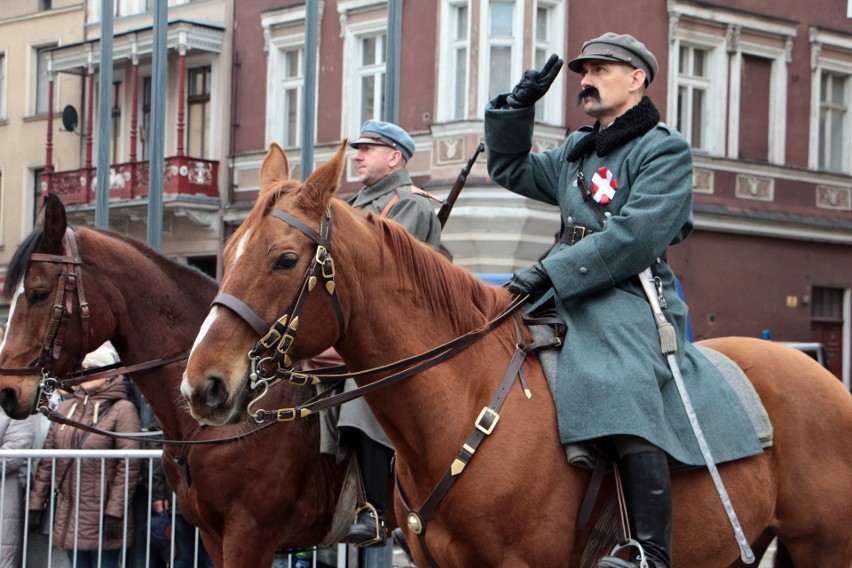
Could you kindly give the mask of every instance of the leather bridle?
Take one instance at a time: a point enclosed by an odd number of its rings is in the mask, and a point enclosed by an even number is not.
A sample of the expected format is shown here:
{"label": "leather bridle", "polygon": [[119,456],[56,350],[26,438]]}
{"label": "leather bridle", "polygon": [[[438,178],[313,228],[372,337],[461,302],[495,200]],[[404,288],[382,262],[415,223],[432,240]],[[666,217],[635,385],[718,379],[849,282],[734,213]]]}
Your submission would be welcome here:
{"label": "leather bridle", "polygon": [[331,299],[337,319],[339,334],[343,334],[345,325],[343,312],[336,288],[334,263],[331,254],[332,215],[330,205],[322,217],[319,233],[291,215],[270,207],[264,213],[284,222],[302,232],[316,244],[315,252],[298,291],[285,313],[270,326],[247,304],[232,294],[221,292],[214,298],[212,305],[220,305],[232,310],[262,337],[247,354],[251,364],[250,379],[251,391],[262,385],[264,391],[248,405],[249,413],[252,405],[265,395],[270,382],[284,378],[290,373],[293,362],[289,354],[299,326],[299,317],[309,293],[314,290],[320,277],[324,280],[324,288]]}
{"label": "leather bridle", "polygon": [[48,366],[60,357],[70,317],[74,312],[74,301],[76,296],[82,328],[82,341],[80,355],[74,367],[79,367],[83,358],[88,351],[89,342],[92,332],[92,314],[85,296],[82,274],[82,262],[79,256],[76,236],[71,227],[67,227],[63,239],[63,254],[33,253],[30,257],[30,262],[42,262],[62,265],[49,320],[38,357],[29,367],[19,368],[0,368],[0,374],[18,376],[41,376],[34,404],[45,394],[50,394],[61,382],[52,373]]}

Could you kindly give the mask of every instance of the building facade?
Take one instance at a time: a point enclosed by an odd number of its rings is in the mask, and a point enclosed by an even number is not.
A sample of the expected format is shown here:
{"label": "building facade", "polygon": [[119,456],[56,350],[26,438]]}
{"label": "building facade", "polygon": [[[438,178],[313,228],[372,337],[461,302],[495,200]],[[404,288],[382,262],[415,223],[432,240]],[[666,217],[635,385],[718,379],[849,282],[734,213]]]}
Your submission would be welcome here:
{"label": "building facade", "polygon": [[[436,0],[432,2],[401,2],[399,122],[414,138],[417,152],[408,165],[417,185],[444,197],[483,136],[483,110],[492,95],[510,90],[525,68],[540,66],[552,51],[570,60],[587,40],[609,30],[636,35],[655,53],[661,68],[648,93],[666,121],[680,130],[693,146],[696,232],[668,254],[691,308],[695,339],[726,335],[769,336],[776,340],[821,341],[828,347],[830,369],[848,385],[852,360],[852,116],[852,0],[818,0],[807,3],[766,0],[650,0],[630,3],[608,0]],[[305,0],[171,0],[169,11],[169,84],[166,141],[167,163],[202,173],[215,162],[217,178],[202,190],[166,189],[163,252],[215,271],[223,241],[245,217],[257,194],[259,168],[269,144],[277,141],[286,151],[294,178],[300,175],[305,92]],[[354,137],[365,120],[384,117],[388,29],[387,0],[318,0],[320,19],[312,168],[334,154],[344,139]],[[491,182],[482,158],[475,164],[442,237],[457,264],[477,273],[507,273],[535,261],[551,247],[560,222],[554,208],[518,197]],[[132,164],[146,161],[140,133],[144,128],[152,1],[116,0],[114,77],[119,81],[121,143],[116,148],[110,179],[135,179]],[[4,111],[21,92],[8,88],[7,72],[0,93],[0,136],[25,137],[32,157],[2,158],[2,263],[32,226],[36,171],[44,165],[45,119],[33,110]],[[56,42],[50,60],[59,79],[57,113],[67,104],[85,105],[89,70],[98,42],[96,1],[45,8],[33,0],[30,15],[10,14],[12,2],[1,2],[0,29],[50,18],[60,30],[64,19],[76,18],[78,27]],[[573,105],[580,78],[566,68],[537,108],[535,150],[557,147],[569,132],[590,121]],[[144,239],[146,198],[143,189],[111,189],[111,223]],[[58,131],[54,138],[55,170],[79,173],[86,169],[86,138]],[[92,222],[92,193],[72,208],[74,222]],[[0,54],[9,68],[16,47],[5,33]],[[348,168],[341,193],[358,190],[356,170]],[[29,181],[19,177],[26,167],[34,171]],[[199,146],[198,125],[208,138]]]}

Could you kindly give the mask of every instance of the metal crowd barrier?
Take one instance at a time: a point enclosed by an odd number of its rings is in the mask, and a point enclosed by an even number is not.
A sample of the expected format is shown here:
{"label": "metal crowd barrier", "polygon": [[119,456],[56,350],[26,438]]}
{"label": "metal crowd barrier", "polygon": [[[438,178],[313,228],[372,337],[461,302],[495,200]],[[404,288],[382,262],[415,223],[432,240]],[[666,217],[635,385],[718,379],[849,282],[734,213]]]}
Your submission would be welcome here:
{"label": "metal crowd barrier", "polygon": [[[75,555],[73,565],[68,553],[55,547],[52,529],[47,536],[29,530],[30,490],[40,460],[52,460],[51,475],[50,501],[42,513],[49,516],[50,526],[54,525],[53,512],[54,486],[62,476],[63,471],[57,471],[56,462],[57,458],[72,458],[71,471],[80,472],[81,460],[100,460],[100,527],[103,527],[106,460],[139,460],[143,463],[134,496],[130,494],[129,466],[125,468],[123,487],[125,499],[123,549],[119,563],[121,568],[156,568],[164,566],[152,548],[152,493],[154,466],[162,457],[161,450],[33,450],[0,450],[0,521],[7,519],[7,507],[18,505],[7,502],[5,490],[7,480],[6,461],[14,459],[25,459],[27,463],[8,475],[18,475],[22,493],[21,525],[17,534],[5,534],[7,522],[0,522],[0,550],[5,554],[11,539],[20,538],[22,552],[19,566],[26,568],[77,568]],[[347,568],[347,545],[339,545],[335,548],[298,555],[277,555],[272,568]],[[175,566],[176,511],[173,505],[170,512],[172,529],[169,543],[168,566]],[[190,566],[202,566],[199,562],[202,546],[198,529],[195,529],[195,545]],[[127,537],[127,521],[133,517],[135,538],[131,546]],[[73,475],[76,482],[74,503],[80,504],[80,475]],[[71,513],[75,518],[76,528],[80,505],[76,505]],[[74,549],[79,545],[75,530]],[[102,558],[98,555],[97,567],[102,566]],[[98,534],[99,549],[104,535]],[[173,493],[170,503],[176,503]]]}

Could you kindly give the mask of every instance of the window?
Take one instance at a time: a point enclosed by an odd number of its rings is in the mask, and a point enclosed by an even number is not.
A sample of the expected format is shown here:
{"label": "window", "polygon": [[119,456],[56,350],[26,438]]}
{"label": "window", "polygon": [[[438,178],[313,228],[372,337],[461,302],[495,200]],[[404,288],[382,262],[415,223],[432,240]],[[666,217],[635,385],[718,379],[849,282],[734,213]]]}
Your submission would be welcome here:
{"label": "window", "polygon": [[681,45],[679,51],[677,99],[677,112],[676,129],[683,134],[695,150],[708,150],[707,132],[704,122],[708,119],[707,112],[707,104],[710,81],[708,74],[708,51],[697,47],[686,45]]}
{"label": "window", "polygon": [[364,122],[371,119],[382,119],[385,106],[384,97],[385,93],[386,47],[386,33],[380,33],[361,37],[358,41],[358,57],[359,65],[356,71],[357,77],[357,95],[359,99],[359,105],[356,112],[358,126],[353,131],[357,131]]}
{"label": "window", "polygon": [[696,152],[734,159],[746,158],[780,164],[785,162],[786,140],[787,68],[793,40],[797,32],[795,25],[770,17],[764,17],[682,0],[670,0],[670,40],[668,90],[676,95],[676,104],[670,105],[667,118],[688,140]]}
{"label": "window", "polygon": [[120,160],[121,123],[121,82],[113,82],[111,96],[111,113],[110,164],[117,164]]}
{"label": "window", "polygon": [[852,40],[847,35],[811,27],[810,34],[813,69],[811,88],[812,98],[809,150],[809,167],[846,175],[852,174]]}
{"label": "window", "polygon": [[851,150],[843,148],[849,144],[845,140],[845,133],[848,129],[849,100],[850,80],[849,76],[828,72],[823,72],[820,78],[819,136],[818,153],[818,168],[839,173],[846,173],[848,169],[848,160],[845,155]]}
{"label": "window", "polygon": [[[561,53],[563,44],[562,38],[563,20],[561,4],[539,1],[536,6],[535,29],[535,52],[533,66],[537,69],[541,69],[552,53]],[[562,122],[563,96],[562,82],[558,79],[548,92],[548,94],[536,103],[536,116],[539,121],[557,124]]]}
{"label": "window", "polygon": [[35,92],[35,114],[46,114],[48,110],[49,84],[48,66],[49,52],[56,45],[54,44],[35,48],[36,55]]}
{"label": "window", "polygon": [[[448,49],[441,52],[442,62],[442,83],[450,87],[444,91],[447,96],[438,98],[439,109],[438,114],[442,120],[463,120],[468,117],[469,73],[468,63],[469,59],[470,37],[469,2],[452,2],[444,4],[444,16],[448,21],[447,27],[448,35]],[[443,70],[446,65],[446,71]]]}
{"label": "window", "polygon": [[151,144],[150,136],[152,105],[152,77],[144,77],[142,81],[142,93],[141,100],[142,104],[141,113],[141,122],[139,132],[141,151],[141,160],[144,161],[150,160]]}
{"label": "window", "polygon": [[[481,120],[486,104],[497,95],[509,92],[519,79],[524,69],[542,66],[552,53],[562,54],[564,50],[564,0],[445,0],[442,5],[437,116],[439,121],[464,120]],[[536,120],[556,124],[561,123],[563,115],[564,76],[560,76],[543,99],[536,104]],[[477,79],[472,84],[470,77]]]}
{"label": "window", "polygon": [[295,148],[301,146],[302,109],[304,74],[304,46],[293,46],[280,49],[278,55],[279,60],[278,65],[277,87],[274,99],[276,107],[274,114],[273,139],[279,142],[284,148]]}
{"label": "window", "polygon": [[513,67],[515,44],[515,1],[493,0],[489,4],[487,12],[488,20],[486,40],[489,65],[488,71],[487,96],[488,100],[501,93],[508,92],[517,80],[517,73],[513,73]]}
{"label": "window", "polygon": [[5,53],[0,53],[0,122],[6,118],[6,60]]}
{"label": "window", "polygon": [[207,66],[188,70],[188,96],[187,101],[188,111],[187,138],[187,150],[188,156],[199,158],[206,158],[209,151],[209,139],[211,114],[210,91],[210,81],[211,67]]}

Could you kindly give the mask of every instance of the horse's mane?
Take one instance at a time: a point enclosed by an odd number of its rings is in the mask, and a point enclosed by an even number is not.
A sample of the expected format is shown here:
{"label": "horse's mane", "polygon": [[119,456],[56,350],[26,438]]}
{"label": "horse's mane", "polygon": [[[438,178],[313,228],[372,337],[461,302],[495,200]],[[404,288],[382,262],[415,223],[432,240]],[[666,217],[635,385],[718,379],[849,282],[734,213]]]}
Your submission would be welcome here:
{"label": "horse's mane", "polygon": [[389,221],[369,212],[365,218],[372,226],[378,239],[385,245],[382,249],[382,262],[386,262],[386,254],[408,268],[407,272],[422,295],[422,302],[433,309],[436,317],[448,318],[456,333],[462,334],[484,325],[508,305],[509,297],[499,289],[487,285],[462,268],[453,264],[438,251],[420,242],[397,223]]}
{"label": "horse's mane", "polygon": [[[120,241],[136,249],[168,274],[186,276],[203,279],[215,285],[215,281],[197,268],[176,262],[162,255],[143,242],[136,239],[111,230],[86,227],[84,228],[102,236]],[[21,243],[14,254],[7,268],[7,273],[3,291],[5,297],[9,298],[13,295],[18,283],[24,276],[29,267],[31,255],[39,250],[44,234],[43,227],[36,227]]]}

